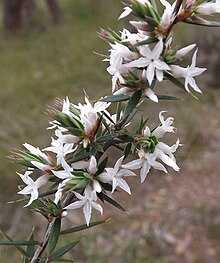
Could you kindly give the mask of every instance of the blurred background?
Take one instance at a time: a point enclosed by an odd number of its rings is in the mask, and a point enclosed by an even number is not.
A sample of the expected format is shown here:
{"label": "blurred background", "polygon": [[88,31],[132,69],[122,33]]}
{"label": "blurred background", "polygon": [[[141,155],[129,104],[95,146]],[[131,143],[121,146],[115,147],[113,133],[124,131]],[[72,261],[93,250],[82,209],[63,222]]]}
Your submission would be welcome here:
{"label": "blurred background", "polygon": [[[198,100],[189,95],[184,94],[169,84],[159,87],[160,94],[175,95],[183,99],[175,102],[162,102],[159,106],[150,101],[146,103],[146,115],[150,114],[156,124],[159,110],[168,110],[168,116],[174,116],[178,136],[184,145],[178,150],[177,157],[181,170],[179,174],[172,171],[167,175],[160,173],[151,172],[144,184],[140,184],[139,180],[130,180],[132,197],[120,192],[114,197],[127,209],[128,215],[109,206],[104,206],[105,218],[112,218],[108,222],[96,228],[85,231],[79,236],[85,236],[71,255],[77,262],[86,263],[95,262],[126,263],[220,263],[220,179],[219,175],[220,165],[220,120],[219,116],[220,100],[219,70],[220,66],[220,29],[201,28],[187,25],[178,25],[175,41],[181,46],[197,42],[199,47],[198,65],[209,70],[196,80],[203,91],[203,96],[198,95]],[[128,25],[128,20],[116,21],[123,7],[119,0],[85,0],[81,1],[71,0],[1,0],[0,5],[0,13],[2,24],[0,31],[0,139],[0,174],[1,178],[0,191],[0,227],[15,239],[26,239],[35,222],[39,222],[36,231],[47,223],[37,215],[22,208],[23,204],[6,204],[17,198],[17,186],[20,182],[15,172],[23,168],[14,164],[6,157],[15,149],[20,149],[25,141],[41,148],[49,145],[52,132],[46,130],[50,117],[45,113],[48,104],[52,106],[56,97],[63,99],[67,95],[75,103],[83,100],[83,90],[84,88],[92,99],[111,93],[111,78],[106,71],[107,64],[94,51],[105,55],[110,47],[96,35],[101,28],[111,28],[117,32]],[[0,248],[0,263],[20,262],[20,257],[14,248]],[[67,226],[74,226],[81,223],[83,215],[77,212],[64,221]],[[78,234],[68,236],[63,242],[79,238]],[[94,220],[104,218],[94,214]]]}

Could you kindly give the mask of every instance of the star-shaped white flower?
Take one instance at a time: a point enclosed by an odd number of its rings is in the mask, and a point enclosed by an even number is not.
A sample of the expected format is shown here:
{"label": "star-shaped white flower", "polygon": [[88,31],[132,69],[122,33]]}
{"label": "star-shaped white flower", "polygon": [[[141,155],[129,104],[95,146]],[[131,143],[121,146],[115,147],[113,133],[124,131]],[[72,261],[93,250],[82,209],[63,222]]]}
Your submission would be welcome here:
{"label": "star-shaped white flower", "polygon": [[92,180],[93,189],[97,192],[100,193],[102,190],[102,188],[100,184],[94,177],[94,176],[97,172],[98,171],[97,162],[96,158],[93,156],[92,155],[89,161],[79,161],[72,164],[73,169],[79,169],[86,170],[87,173],[86,174],[87,177]]}
{"label": "star-shaped white flower", "polygon": [[124,66],[123,61],[123,57],[119,56],[117,51],[116,53],[115,50],[111,50],[110,59],[109,58],[110,65],[107,69],[108,72],[111,76],[112,74],[112,92],[115,90],[117,81],[121,82],[119,83],[124,83],[124,81],[123,74],[124,74],[128,73],[128,69]]}
{"label": "star-shaped white flower", "polygon": [[17,173],[20,177],[22,180],[27,186],[20,191],[19,190],[18,194],[27,195],[31,195],[31,197],[28,203],[28,204],[25,205],[25,207],[29,206],[33,201],[37,199],[39,195],[38,190],[41,187],[47,182],[47,177],[48,176],[44,175],[40,177],[35,181],[33,181],[33,179],[28,175],[32,174],[32,171],[26,171],[23,175],[19,173]]}
{"label": "star-shaped white flower", "polygon": [[104,111],[109,107],[111,103],[103,102],[99,101],[93,104],[89,101],[89,100],[85,95],[85,102],[87,103],[83,104],[79,103],[77,107],[76,105],[75,107],[80,110],[80,115],[83,116],[87,116],[91,113],[99,113]]}
{"label": "star-shaped white flower", "polygon": [[112,193],[114,192],[117,186],[119,187],[128,193],[131,194],[130,188],[126,181],[121,177],[136,176],[136,174],[131,171],[126,169],[122,169],[120,170],[121,165],[124,158],[124,156],[122,156],[115,164],[114,168],[105,168],[106,172],[103,173],[99,175],[99,179],[102,181],[107,183],[111,182],[112,184]]}
{"label": "star-shaped white flower", "polygon": [[[67,163],[65,158],[66,156],[67,155],[75,151],[77,147],[73,148],[74,147],[74,143],[73,142],[79,141],[79,139],[75,136],[69,134],[65,135],[63,135],[61,131],[58,128],[55,132],[55,135],[59,138],[56,140],[52,138],[52,141],[51,146],[44,149],[42,150],[44,151],[48,151],[52,152],[56,154],[57,161],[57,165],[62,165],[63,169],[71,171],[72,170],[68,163]],[[64,141],[72,141],[72,143],[68,143],[64,143]]]}
{"label": "star-shaped white flower", "polygon": [[141,57],[138,59],[128,63],[125,66],[128,68],[143,68],[147,67],[147,69],[143,71],[143,76],[145,76],[149,83],[150,86],[156,74],[156,76],[157,80],[162,81],[163,79],[163,71],[169,70],[170,68],[165,62],[160,59],[163,49],[163,42],[164,41],[160,40],[159,41],[155,46],[153,50],[152,50],[147,46],[149,45],[140,46],[140,52],[143,57]]}
{"label": "star-shaped white flower", "polygon": [[158,141],[159,138],[163,137],[165,133],[174,132],[174,127],[172,126],[174,119],[171,117],[169,117],[165,120],[162,114],[164,111],[159,112],[159,118],[162,124],[151,132],[149,127],[147,125],[142,132],[143,139],[146,138],[146,143],[148,138],[152,140],[152,137],[156,137],[156,142],[152,153],[144,150],[144,145],[138,152],[139,159],[130,162],[121,166],[124,168],[133,170],[137,169],[141,169],[140,172],[141,182],[144,182],[145,179],[150,170],[151,166],[152,167],[157,170],[160,170],[167,173],[167,171],[163,164],[162,164],[156,160],[159,159],[164,163],[172,168],[176,171],[179,171],[179,168],[176,162],[175,158],[173,154],[181,144],[179,142],[179,138],[174,145],[170,146],[162,142]]}
{"label": "star-shaped white flower", "polygon": [[76,192],[74,192],[75,195],[79,200],[63,208],[66,209],[79,209],[77,208],[83,207],[83,211],[86,222],[88,226],[91,218],[92,208],[96,209],[97,210],[102,214],[103,214],[103,208],[96,202],[97,200],[97,195],[95,191],[91,191],[93,190],[89,187],[86,187],[85,192],[84,190],[84,195],[82,195]]}
{"label": "star-shaped white flower", "polygon": [[[152,133],[152,135],[158,138],[164,137],[163,136],[164,134],[168,132],[171,133],[169,132],[174,132],[174,126],[172,126],[173,122],[174,122],[174,118],[173,117],[169,117],[165,120],[162,114],[167,111],[162,111],[159,113],[159,117],[161,124],[161,125],[156,128]],[[150,135],[149,133],[148,136],[145,132],[145,137],[151,136]]]}
{"label": "star-shaped white flower", "polygon": [[146,177],[149,172],[151,167],[155,168],[153,169],[164,171],[166,174],[167,172],[167,171],[165,167],[160,163],[156,161],[157,156],[155,154],[145,153],[146,152],[142,149],[138,151],[139,159],[134,160],[124,165],[122,165],[123,168],[132,170],[141,169],[140,171],[141,183],[143,183],[146,178]]}
{"label": "star-shaped white flower", "polygon": [[189,93],[189,85],[196,91],[200,93],[202,93],[202,92],[197,85],[193,77],[195,77],[203,73],[206,69],[207,68],[202,68],[196,67],[196,57],[198,49],[194,52],[192,59],[192,61],[191,65],[185,68],[175,65],[170,66],[172,75],[177,78],[185,78],[185,88]]}

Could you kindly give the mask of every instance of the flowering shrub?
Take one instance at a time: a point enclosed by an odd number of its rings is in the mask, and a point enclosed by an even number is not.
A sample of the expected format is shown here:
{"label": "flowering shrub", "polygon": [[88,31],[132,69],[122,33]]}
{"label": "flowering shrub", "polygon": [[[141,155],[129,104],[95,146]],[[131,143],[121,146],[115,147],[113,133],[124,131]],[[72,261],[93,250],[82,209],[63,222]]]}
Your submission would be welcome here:
{"label": "flowering shrub", "polygon": [[[119,17],[120,19],[132,14],[135,20],[129,21],[134,28],[134,32],[124,29],[118,34],[113,31],[101,30],[100,36],[110,44],[109,55],[103,60],[109,63],[107,70],[112,77],[112,94],[93,102],[86,94],[84,104],[70,102],[67,96],[64,101],[58,101],[57,109],[53,109],[53,119],[50,123],[49,130],[54,130],[54,136],[51,141],[51,145],[41,150],[27,143],[23,145],[25,149],[15,153],[16,161],[26,167],[24,174],[18,173],[23,183],[19,192],[26,207],[31,206],[49,220],[47,230],[41,242],[35,241],[33,233],[29,241],[13,241],[8,237],[9,241],[1,244],[13,244],[23,254],[26,263],[68,261],[68,260],[60,258],[76,245],[76,241],[55,250],[60,234],[70,233],[96,225],[103,221],[91,222],[92,210],[96,210],[102,214],[104,203],[107,202],[123,210],[122,206],[110,196],[119,188],[131,195],[131,190],[127,181],[127,177],[140,175],[140,180],[142,184],[152,168],[167,173],[167,167],[171,167],[175,172],[179,171],[174,154],[180,145],[179,139],[175,139],[174,144],[170,146],[163,141],[167,133],[174,133],[175,129],[173,125],[174,119],[164,111],[159,113],[159,121],[157,127],[150,127],[148,118],[142,117],[134,130],[130,125],[140,109],[142,101],[147,99],[157,103],[161,100],[173,100],[177,98],[166,94],[158,94],[156,90],[157,82],[169,81],[188,93],[201,91],[194,78],[203,73],[207,69],[196,67],[197,48],[195,43],[179,49],[173,44],[173,30],[174,25],[181,22],[206,26],[219,26],[219,22],[206,20],[200,15],[210,15],[220,12],[220,4],[219,0],[199,3],[193,0],[181,1],[177,0],[171,5],[167,0],[161,0],[157,3],[153,0],[130,0]],[[86,224],[73,228],[61,231],[61,222],[63,217],[68,216],[68,211],[74,209],[82,209]],[[113,147],[118,150],[120,157],[112,166],[108,159],[108,150]],[[192,63],[186,67],[181,66],[185,56],[194,50]],[[162,5],[163,10],[161,15],[157,8],[157,4]],[[21,249],[22,244],[28,246],[27,251]],[[35,252],[35,243],[39,245]],[[48,246],[47,253],[44,252]],[[130,161],[126,159],[130,156]]]}

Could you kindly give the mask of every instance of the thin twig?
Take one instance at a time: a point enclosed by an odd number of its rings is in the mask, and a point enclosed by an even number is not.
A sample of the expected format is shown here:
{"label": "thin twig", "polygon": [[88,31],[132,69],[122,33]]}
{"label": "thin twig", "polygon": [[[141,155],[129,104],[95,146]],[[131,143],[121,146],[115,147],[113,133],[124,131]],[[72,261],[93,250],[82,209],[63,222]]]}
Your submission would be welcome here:
{"label": "thin twig", "polygon": [[[40,244],[35,252],[33,257],[30,262],[31,263],[38,263],[42,254],[46,248],[51,235],[52,231],[56,218],[53,218],[51,222],[50,222],[44,235]],[[62,205],[62,207],[64,207],[68,205],[72,201],[75,196],[74,193],[70,192],[64,201]]]}

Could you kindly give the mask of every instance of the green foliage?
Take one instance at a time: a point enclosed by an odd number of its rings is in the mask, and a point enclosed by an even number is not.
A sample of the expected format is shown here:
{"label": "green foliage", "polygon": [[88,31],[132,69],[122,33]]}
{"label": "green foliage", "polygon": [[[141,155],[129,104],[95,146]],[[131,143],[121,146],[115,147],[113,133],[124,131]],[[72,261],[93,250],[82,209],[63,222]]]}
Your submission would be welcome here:
{"label": "green foliage", "polygon": [[101,221],[91,222],[89,225],[89,226],[86,224],[81,225],[71,228],[64,230],[60,232],[60,235],[63,235],[73,233],[84,230],[90,228],[94,227],[95,226],[99,225],[106,222],[106,219],[105,221]]}
{"label": "green foliage", "polygon": [[50,255],[50,261],[57,261],[57,260],[68,252],[76,246],[79,242],[79,240],[77,241],[71,242],[66,245],[63,246]]}
{"label": "green foliage", "polygon": [[61,218],[56,218],[52,230],[48,245],[49,253],[50,255],[53,252],[56,247],[60,234],[61,222]]}

